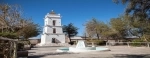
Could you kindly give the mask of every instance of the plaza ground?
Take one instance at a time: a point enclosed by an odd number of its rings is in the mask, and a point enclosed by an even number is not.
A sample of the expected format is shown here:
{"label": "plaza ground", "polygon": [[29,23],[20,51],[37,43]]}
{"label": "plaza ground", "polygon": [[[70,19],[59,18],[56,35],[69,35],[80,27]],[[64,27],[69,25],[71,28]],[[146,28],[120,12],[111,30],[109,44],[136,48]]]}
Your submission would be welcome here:
{"label": "plaza ground", "polygon": [[[111,51],[108,51],[94,52],[78,53],[68,53],[60,52],[56,52],[56,49],[61,48],[57,46],[48,46],[46,47],[39,47],[33,48],[30,50],[29,51],[29,58],[150,58],[150,48],[146,47],[136,47],[120,46],[108,46],[108,49],[109,47]],[[101,47],[105,47],[107,46],[103,46]]]}

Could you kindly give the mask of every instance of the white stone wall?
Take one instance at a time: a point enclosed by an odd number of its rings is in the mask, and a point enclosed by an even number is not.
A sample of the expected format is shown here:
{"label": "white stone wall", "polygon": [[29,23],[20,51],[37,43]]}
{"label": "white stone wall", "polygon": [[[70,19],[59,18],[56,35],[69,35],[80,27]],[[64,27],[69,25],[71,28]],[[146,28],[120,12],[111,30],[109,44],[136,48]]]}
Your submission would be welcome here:
{"label": "white stone wall", "polygon": [[62,32],[62,27],[56,27],[56,33],[60,34],[64,32]]}
{"label": "white stone wall", "polygon": [[[64,41],[65,37],[65,35],[63,34],[57,34],[59,35],[54,34],[52,35],[45,35],[47,36],[46,41],[45,45],[46,44],[48,44],[52,43],[52,38],[55,38],[57,40],[59,40],[55,42],[57,43],[65,43],[65,39]],[[59,41],[60,42],[58,42],[58,41]]]}
{"label": "white stone wall", "polygon": [[45,27],[43,31],[45,31],[45,33],[53,33],[53,28],[57,29],[56,30],[56,33],[61,34],[63,33],[62,27]]}
{"label": "white stone wall", "polygon": [[45,27],[48,23],[48,18],[45,18],[44,21],[44,22]]}
{"label": "white stone wall", "polygon": [[61,26],[61,19],[59,18],[47,18],[46,21],[48,22],[47,25],[52,26],[53,26],[53,20],[57,21],[56,22],[55,26]]}
{"label": "white stone wall", "polygon": [[45,44],[46,40],[45,42],[46,37],[45,39],[45,34],[42,34],[41,37],[41,44]]}

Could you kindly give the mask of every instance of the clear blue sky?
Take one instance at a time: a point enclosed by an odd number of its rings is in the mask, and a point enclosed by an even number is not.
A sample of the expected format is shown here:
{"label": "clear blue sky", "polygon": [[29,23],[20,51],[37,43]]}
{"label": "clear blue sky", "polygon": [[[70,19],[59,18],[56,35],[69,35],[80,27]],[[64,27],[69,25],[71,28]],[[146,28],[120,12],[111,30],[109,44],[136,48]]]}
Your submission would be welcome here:
{"label": "clear blue sky", "polygon": [[118,5],[112,2],[112,0],[1,0],[0,3],[15,4],[21,5],[22,8],[25,16],[28,17],[32,17],[34,22],[40,24],[41,28],[44,24],[44,16],[52,10],[53,10],[57,13],[60,13],[62,17],[62,24],[64,25],[68,25],[66,24],[72,23],[77,27],[79,28],[78,32],[80,33],[78,35],[82,36],[84,32],[84,28],[83,24],[84,24],[93,17],[96,18],[101,21],[108,22],[112,18],[118,17],[118,15],[124,13],[125,7],[125,5],[119,4]]}

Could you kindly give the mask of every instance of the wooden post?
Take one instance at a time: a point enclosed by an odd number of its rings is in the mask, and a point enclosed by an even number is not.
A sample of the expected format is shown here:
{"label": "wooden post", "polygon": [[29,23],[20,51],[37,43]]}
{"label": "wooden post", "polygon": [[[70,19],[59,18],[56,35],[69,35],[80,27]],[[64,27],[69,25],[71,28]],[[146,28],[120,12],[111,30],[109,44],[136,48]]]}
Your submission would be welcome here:
{"label": "wooden post", "polygon": [[14,49],[13,58],[17,58],[17,43],[16,41],[12,44],[14,44],[13,48],[14,47],[13,51]]}
{"label": "wooden post", "polygon": [[95,47],[94,43],[92,41],[92,47]]}
{"label": "wooden post", "polygon": [[127,42],[128,47],[130,47],[129,44],[129,42]]}
{"label": "wooden post", "polygon": [[149,42],[147,44],[149,49]]}
{"label": "wooden post", "polygon": [[106,41],[106,46],[108,46],[107,43]]}
{"label": "wooden post", "polygon": [[76,45],[78,42],[78,40],[76,40]]}

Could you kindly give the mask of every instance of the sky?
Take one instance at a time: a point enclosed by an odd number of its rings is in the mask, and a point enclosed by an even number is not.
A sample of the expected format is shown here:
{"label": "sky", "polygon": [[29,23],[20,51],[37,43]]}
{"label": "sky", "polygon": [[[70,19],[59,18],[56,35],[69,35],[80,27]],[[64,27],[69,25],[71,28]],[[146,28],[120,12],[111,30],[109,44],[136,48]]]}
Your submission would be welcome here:
{"label": "sky", "polygon": [[[111,18],[115,18],[124,13],[125,9],[125,5],[120,4],[116,4],[111,0],[0,0],[0,3],[6,3],[10,5],[16,4],[21,6],[21,7],[23,11],[24,16],[27,17],[31,17],[35,23],[37,23],[41,26],[41,30],[42,29],[44,25],[44,21],[43,17],[44,18],[46,14],[51,12],[51,10],[54,10],[55,13],[61,14],[62,18],[61,17],[62,23],[62,25],[66,25],[70,23],[73,23],[78,29],[78,36],[82,36],[85,32],[84,25],[86,22],[93,18],[95,18],[106,23],[108,23]],[[41,35],[37,36],[37,37],[41,37],[39,36]]]}

